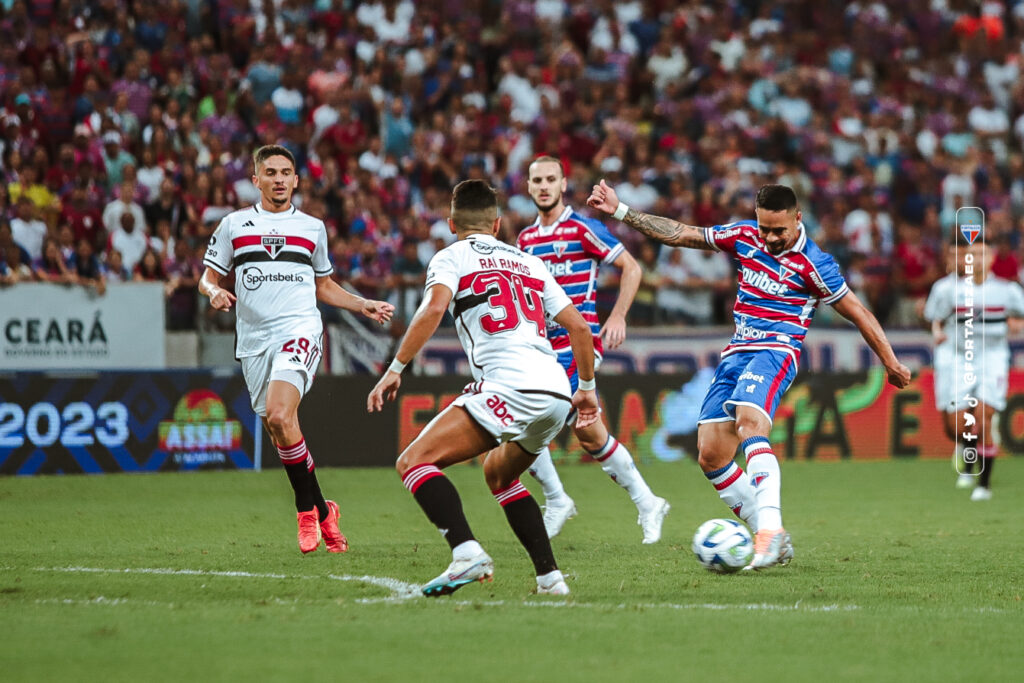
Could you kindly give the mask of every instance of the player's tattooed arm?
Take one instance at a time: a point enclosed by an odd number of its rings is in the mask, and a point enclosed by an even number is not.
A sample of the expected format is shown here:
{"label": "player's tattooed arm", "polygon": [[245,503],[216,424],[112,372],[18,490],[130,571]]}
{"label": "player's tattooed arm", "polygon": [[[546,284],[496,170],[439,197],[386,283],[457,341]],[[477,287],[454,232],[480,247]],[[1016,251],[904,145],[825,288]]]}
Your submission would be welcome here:
{"label": "player's tattooed arm", "polygon": [[687,225],[671,219],[649,214],[630,208],[623,219],[623,222],[644,235],[670,246],[711,250],[713,248],[706,242],[704,229],[694,226]]}

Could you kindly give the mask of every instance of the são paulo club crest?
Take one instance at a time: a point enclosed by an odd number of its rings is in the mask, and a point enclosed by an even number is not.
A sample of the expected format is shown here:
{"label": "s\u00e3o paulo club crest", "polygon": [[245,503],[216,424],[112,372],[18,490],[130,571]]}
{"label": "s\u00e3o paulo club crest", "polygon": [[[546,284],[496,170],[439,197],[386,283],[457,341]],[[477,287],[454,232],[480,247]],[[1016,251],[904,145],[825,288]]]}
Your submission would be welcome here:
{"label": "s\u00e3o paulo club crest", "polygon": [[283,235],[262,235],[262,247],[268,252],[272,258],[276,258],[286,244],[286,239]]}

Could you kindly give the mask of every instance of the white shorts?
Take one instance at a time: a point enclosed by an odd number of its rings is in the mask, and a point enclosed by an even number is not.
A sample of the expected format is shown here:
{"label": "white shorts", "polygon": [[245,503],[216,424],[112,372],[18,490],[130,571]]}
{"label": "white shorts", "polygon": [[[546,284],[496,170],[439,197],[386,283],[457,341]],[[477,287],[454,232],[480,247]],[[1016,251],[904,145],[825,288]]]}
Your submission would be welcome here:
{"label": "white shorts", "polygon": [[252,408],[256,414],[262,417],[266,417],[266,398],[270,381],[286,381],[297,388],[302,398],[312,386],[322,353],[319,342],[308,338],[299,338],[276,343],[258,355],[241,358],[242,372],[250,394]]}
{"label": "white shorts", "polygon": [[972,363],[973,367],[974,381],[969,383],[964,380],[964,358],[936,353],[934,370],[936,406],[939,411],[955,412],[969,407],[965,397],[969,395],[999,411],[1005,409],[1008,386],[1009,354],[1006,348],[991,348],[977,353]]}
{"label": "white shorts", "polygon": [[513,441],[530,454],[537,454],[553,440],[561,430],[571,409],[570,398],[552,392],[523,390],[518,391],[490,382],[477,382],[468,386],[465,392],[453,401],[452,405],[464,408],[478,424],[494,437],[498,443]]}

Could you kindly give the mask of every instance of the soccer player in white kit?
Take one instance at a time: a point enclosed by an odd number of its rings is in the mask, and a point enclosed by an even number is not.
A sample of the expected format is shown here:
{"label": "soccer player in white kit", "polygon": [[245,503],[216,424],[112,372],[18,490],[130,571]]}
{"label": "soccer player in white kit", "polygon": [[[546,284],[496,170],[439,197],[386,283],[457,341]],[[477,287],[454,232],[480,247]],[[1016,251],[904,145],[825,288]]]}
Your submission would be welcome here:
{"label": "soccer player in white kit", "polygon": [[[407,489],[449,543],[453,559],[446,571],[422,587],[425,596],[446,595],[471,582],[493,578],[493,561],[473,536],[456,490],[441,469],[488,452],[483,466],[486,482],[505,512],[508,522],[534,562],[538,594],[569,594],[569,589],[555,561],[538,504],[518,479],[562,427],[571,410],[575,407],[584,426],[599,419],[594,376],[594,350],[589,326],[541,260],[495,239],[500,225],[495,192],[482,180],[466,180],[454,188],[449,225],[459,240],[437,253],[428,266],[425,297],[401,343],[392,364],[367,398],[368,412],[381,411],[385,400],[393,400],[400,385],[402,371],[434,333],[447,310],[455,317],[458,336],[468,356],[474,381],[452,404],[433,419],[399,457],[395,467]],[[570,397],[569,381],[546,337],[549,318],[566,328],[579,369],[579,389]]]}
{"label": "soccer player in white kit", "polygon": [[[1010,355],[1007,341],[1008,319],[1024,316],[1024,289],[1018,284],[990,274],[994,250],[987,249],[980,235],[973,244],[960,243],[957,249],[958,273],[944,278],[935,283],[926,302],[924,317],[930,322],[936,343],[935,362],[935,388],[937,408],[945,412],[945,430],[957,443],[957,450],[964,453],[964,468],[957,482],[958,487],[967,488],[973,483],[971,448],[980,460],[980,472],[970,500],[983,501],[991,499],[991,473],[998,448],[993,436],[993,417],[1006,407]],[[970,368],[966,367],[966,336],[963,329],[969,319],[972,327],[973,355]],[[961,444],[964,432],[974,436]],[[969,403],[968,396],[976,400]]]}
{"label": "soccer player in white kit", "polygon": [[[255,151],[253,184],[261,191],[259,203],[225,216],[210,239],[204,262],[206,268],[198,287],[215,309],[226,311],[238,301],[235,357],[240,360],[254,411],[260,415],[282,461],[294,491],[297,512],[299,548],[304,553],[315,551],[323,538],[329,552],[342,553],[349,547],[338,526],[339,506],[322,495],[296,414],[301,400],[311,387],[322,353],[322,319],[316,301],[358,312],[382,324],[394,313],[392,304],[366,299],[347,292],[331,279],[333,269],[328,259],[327,236],[324,222],[297,210],[290,200],[299,182],[292,154],[284,147],[269,144]],[[221,286],[221,281],[234,268],[236,295]]]}

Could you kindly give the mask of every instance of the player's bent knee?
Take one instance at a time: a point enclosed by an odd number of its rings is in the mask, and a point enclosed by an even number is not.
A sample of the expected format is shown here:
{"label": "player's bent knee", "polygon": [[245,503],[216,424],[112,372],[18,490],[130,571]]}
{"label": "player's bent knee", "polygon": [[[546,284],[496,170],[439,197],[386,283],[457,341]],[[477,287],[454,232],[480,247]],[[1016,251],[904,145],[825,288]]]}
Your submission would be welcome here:
{"label": "player's bent knee", "polygon": [[427,449],[416,449],[414,443],[400,455],[396,462],[396,470],[400,476],[404,476],[408,471],[420,465],[429,464],[439,466],[440,457],[439,453],[433,453]]}
{"label": "player's bent knee", "polygon": [[271,433],[278,435],[298,428],[298,422],[297,417],[288,410],[280,409],[272,409],[268,408],[266,418],[267,426]]}

